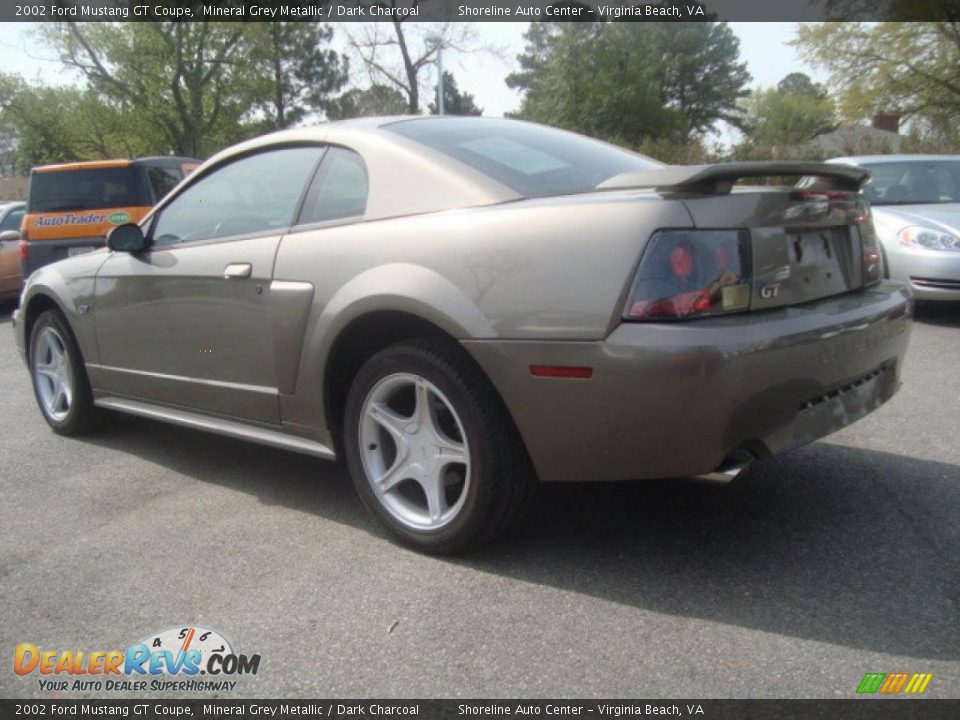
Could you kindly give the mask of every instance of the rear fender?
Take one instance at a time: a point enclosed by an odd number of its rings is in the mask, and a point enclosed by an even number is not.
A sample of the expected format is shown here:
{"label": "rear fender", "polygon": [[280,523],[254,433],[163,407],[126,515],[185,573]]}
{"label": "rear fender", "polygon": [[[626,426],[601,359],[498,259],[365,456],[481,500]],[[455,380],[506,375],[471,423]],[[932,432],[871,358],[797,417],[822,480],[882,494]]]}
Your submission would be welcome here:
{"label": "rear fender", "polygon": [[323,386],[328,358],[339,335],[352,321],[369,314],[382,311],[404,312],[433,324],[456,339],[493,338],[495,333],[488,320],[473,302],[451,282],[436,272],[421,266],[407,263],[392,263],[364,271],[345,283],[322,308],[316,299],[307,326],[297,374],[296,389],[292,395],[281,397],[283,422],[321,430],[321,439],[330,440],[324,412]]}

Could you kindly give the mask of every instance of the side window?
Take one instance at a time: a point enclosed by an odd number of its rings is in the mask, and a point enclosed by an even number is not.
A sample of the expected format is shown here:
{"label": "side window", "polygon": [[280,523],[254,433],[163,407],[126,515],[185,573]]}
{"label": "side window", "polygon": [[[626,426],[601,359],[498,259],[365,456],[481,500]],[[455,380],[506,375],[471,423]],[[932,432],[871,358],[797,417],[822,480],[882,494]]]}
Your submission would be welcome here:
{"label": "side window", "polygon": [[270,150],[242,158],[220,167],[185,190],[160,212],[152,231],[154,245],[168,245],[198,240],[285,229],[291,226],[304,187],[323,152],[323,148],[313,146]]}
{"label": "side window", "polygon": [[331,148],[324,160],[308,192],[298,223],[307,224],[351,217],[362,216],[365,212],[368,193],[368,183],[366,171],[363,161],[357,153],[343,148]]}
{"label": "side window", "polygon": [[24,209],[18,209],[10,212],[0,223],[0,232],[12,230],[16,230],[19,231],[24,214]]}
{"label": "side window", "polygon": [[154,201],[157,202],[167,195],[180,181],[183,177],[177,168],[157,167],[148,167],[147,173]]}

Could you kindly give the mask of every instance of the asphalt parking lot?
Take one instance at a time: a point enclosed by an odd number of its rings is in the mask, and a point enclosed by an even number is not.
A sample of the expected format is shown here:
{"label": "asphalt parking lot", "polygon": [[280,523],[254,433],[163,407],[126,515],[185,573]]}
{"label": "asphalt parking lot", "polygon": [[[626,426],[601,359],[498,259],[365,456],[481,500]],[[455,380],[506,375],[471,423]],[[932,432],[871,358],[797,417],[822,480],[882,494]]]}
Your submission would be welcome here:
{"label": "asphalt parking lot", "polygon": [[873,415],[822,442],[755,466],[730,486],[667,482],[545,487],[530,521],[518,533],[470,558],[440,559],[421,556],[389,543],[364,514],[343,469],[322,461],[135,418],[117,417],[102,434],[80,440],[57,437],[43,423],[12,340],[9,306],[0,315],[0,649],[0,697],[103,697],[103,692],[56,694],[40,691],[36,676],[18,677],[10,668],[14,645],[30,641],[46,649],[119,649],[171,625],[199,624],[222,630],[240,652],[262,655],[259,674],[241,678],[229,697],[851,697],[865,672],[933,672],[927,697],[960,696],[960,305],[920,308],[900,394]]}

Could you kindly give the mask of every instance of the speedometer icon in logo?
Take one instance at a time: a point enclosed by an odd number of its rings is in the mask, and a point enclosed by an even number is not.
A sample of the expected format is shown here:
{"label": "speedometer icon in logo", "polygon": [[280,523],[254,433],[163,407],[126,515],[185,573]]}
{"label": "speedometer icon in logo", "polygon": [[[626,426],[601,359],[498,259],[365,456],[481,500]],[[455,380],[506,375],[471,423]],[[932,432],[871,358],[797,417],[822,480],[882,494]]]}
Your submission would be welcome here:
{"label": "speedometer icon in logo", "polygon": [[215,654],[223,656],[234,655],[232,644],[218,631],[198,625],[169,628],[153,634],[142,640],[142,644],[147,646],[151,653],[168,652],[174,657],[185,657],[190,651],[196,651],[200,653],[199,662],[192,663],[201,668],[207,668],[211,656]]}

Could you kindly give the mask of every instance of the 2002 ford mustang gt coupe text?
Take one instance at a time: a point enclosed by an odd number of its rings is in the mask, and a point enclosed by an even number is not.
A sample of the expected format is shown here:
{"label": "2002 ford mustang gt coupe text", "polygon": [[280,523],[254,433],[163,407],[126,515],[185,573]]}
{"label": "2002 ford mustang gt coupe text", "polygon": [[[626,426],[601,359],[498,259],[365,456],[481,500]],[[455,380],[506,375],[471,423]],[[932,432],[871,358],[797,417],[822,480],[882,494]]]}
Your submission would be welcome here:
{"label": "2002 ford mustang gt coupe text", "polygon": [[[89,429],[101,409],[128,412],[325,457],[344,455],[364,504],[395,536],[420,549],[446,553],[490,539],[519,518],[538,481],[610,480],[721,474],[823,436],[871,412],[895,393],[912,315],[908,290],[882,278],[881,260],[863,193],[867,171],[838,165],[763,163],[670,168],[628,151],[558,130],[499,118],[369,118],[283,132],[238,145],[213,157],[170,193],[140,224],[116,227],[103,250],[49,265],[30,277],[14,322],[43,416],[56,432],[70,435]],[[742,178],[804,176],[803,186],[748,186]]]}

